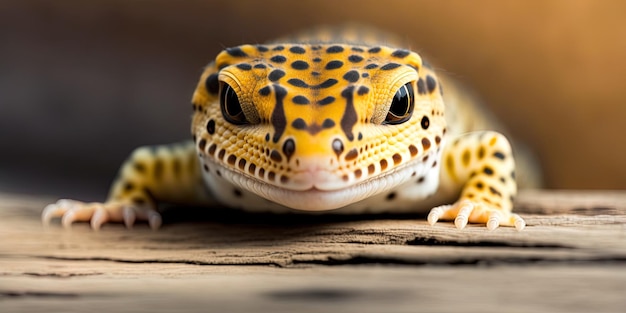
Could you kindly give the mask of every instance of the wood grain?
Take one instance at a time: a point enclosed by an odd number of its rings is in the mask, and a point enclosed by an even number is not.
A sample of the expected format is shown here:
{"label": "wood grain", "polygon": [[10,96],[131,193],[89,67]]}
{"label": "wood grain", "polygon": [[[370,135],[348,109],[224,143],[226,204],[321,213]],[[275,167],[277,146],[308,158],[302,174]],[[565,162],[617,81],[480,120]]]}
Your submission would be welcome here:
{"label": "wood grain", "polygon": [[277,312],[308,311],[411,312],[419,310],[438,312],[454,310],[491,312],[502,311],[522,312],[537,311],[565,312],[620,311],[626,304],[623,292],[626,285],[626,197],[621,192],[561,192],[529,191],[521,194],[516,205],[529,225],[522,233],[504,227],[491,232],[475,224],[460,232],[446,222],[430,227],[421,216],[371,216],[361,217],[327,216],[323,217],[262,215],[220,210],[211,211],[187,208],[165,211],[165,226],[155,233],[142,224],[129,231],[119,225],[106,225],[100,232],[94,232],[85,224],[77,224],[70,230],[63,230],[57,222],[45,229],[40,225],[39,214],[44,204],[53,199],[36,199],[11,195],[0,195],[0,312],[36,311],[81,312],[95,308],[106,308],[111,311],[170,311],[175,310],[248,312],[252,310]]}

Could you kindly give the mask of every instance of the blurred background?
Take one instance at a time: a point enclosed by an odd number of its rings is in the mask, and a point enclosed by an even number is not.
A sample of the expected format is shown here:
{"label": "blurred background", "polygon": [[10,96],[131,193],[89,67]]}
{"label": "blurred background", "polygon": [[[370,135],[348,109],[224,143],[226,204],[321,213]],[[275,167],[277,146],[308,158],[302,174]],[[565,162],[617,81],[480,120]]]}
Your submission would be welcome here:
{"label": "blurred background", "polygon": [[246,43],[261,43],[278,36],[319,24],[363,23],[396,33],[412,43],[411,48],[430,57],[429,61],[472,88],[509,128],[513,134],[533,148],[542,164],[546,188],[626,189],[626,147],[621,136],[626,134],[626,1],[547,0],[543,1],[457,0],[442,1],[390,0],[211,1],[125,0],[56,1],[2,0],[0,4],[0,192],[13,192],[103,200],[119,165],[136,145],[172,142],[189,138],[190,98],[203,67],[223,48]]}

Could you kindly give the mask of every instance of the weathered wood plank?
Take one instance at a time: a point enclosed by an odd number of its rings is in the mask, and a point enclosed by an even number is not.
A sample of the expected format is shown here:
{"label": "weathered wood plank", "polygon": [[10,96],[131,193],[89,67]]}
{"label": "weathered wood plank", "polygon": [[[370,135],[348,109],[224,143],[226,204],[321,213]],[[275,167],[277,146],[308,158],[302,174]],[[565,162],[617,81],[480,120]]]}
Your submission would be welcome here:
{"label": "weathered wood plank", "polygon": [[540,310],[558,312],[621,311],[626,304],[622,291],[626,286],[626,197],[621,193],[526,192],[518,200],[518,207],[529,226],[522,233],[504,227],[491,232],[480,226],[471,226],[461,232],[445,222],[431,227],[419,216],[320,217],[302,216],[275,216],[218,211],[210,212],[187,209],[165,212],[165,226],[155,233],[142,224],[129,231],[119,225],[107,225],[99,232],[94,232],[85,224],[77,224],[69,232],[56,223],[45,229],[40,225],[39,214],[43,205],[50,200],[0,194],[0,312],[11,312],[41,310],[71,312],[103,307],[112,310],[137,310],[170,311],[178,308],[203,311],[210,307],[235,312],[256,310],[277,312],[310,311],[413,312],[418,309],[434,312],[461,310],[490,312],[503,311],[524,312]]}

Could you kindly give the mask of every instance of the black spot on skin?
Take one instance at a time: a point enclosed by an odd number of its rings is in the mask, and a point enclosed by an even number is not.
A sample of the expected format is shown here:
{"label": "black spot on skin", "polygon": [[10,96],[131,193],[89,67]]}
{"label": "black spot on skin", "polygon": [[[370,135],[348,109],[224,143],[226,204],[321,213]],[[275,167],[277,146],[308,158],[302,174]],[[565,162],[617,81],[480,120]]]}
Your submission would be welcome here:
{"label": "black spot on skin", "polygon": [[260,52],[267,52],[269,50],[266,46],[260,45],[256,45],[257,50]]}
{"label": "black spot on skin", "polygon": [[279,85],[274,85],[275,94],[276,96],[275,107],[272,113],[270,121],[274,128],[275,132],[273,138],[273,142],[277,143],[284,131],[286,127],[287,123],[284,109],[283,104],[283,100],[287,93],[287,90]]}
{"label": "black spot on skin", "polygon": [[375,172],[375,166],[374,164],[370,164],[368,167],[368,174],[371,175]]}
{"label": "black spot on skin", "polygon": [[380,159],[380,163],[381,171],[387,170],[386,169],[388,165],[388,164],[387,160],[383,159],[381,161]]}
{"label": "black spot on skin", "polygon": [[417,181],[418,185],[420,183],[423,183],[425,181],[425,177],[421,176],[423,177],[420,177]]}
{"label": "black spot on skin", "polygon": [[358,151],[354,148],[349,151],[348,152],[345,156],[345,160],[347,161],[351,161],[357,158],[358,156]]}
{"label": "black spot on skin", "polygon": [[219,90],[219,86],[218,75],[214,73],[208,76],[205,82],[205,86],[208,92],[214,95],[218,94]]}
{"label": "black spot on skin", "polygon": [[431,76],[429,74],[426,78],[426,86],[429,94],[430,93],[432,93],[436,88],[437,84],[436,80]]}
{"label": "black spot on skin", "polygon": [[502,196],[502,194],[496,189],[494,187],[490,186],[489,189],[491,193],[498,196]]}
{"label": "black spot on skin", "polygon": [[349,141],[353,141],[354,137],[352,130],[353,127],[356,123],[358,121],[356,112],[354,106],[353,100],[353,96],[354,86],[350,86],[342,91],[342,97],[346,98],[346,104],[344,113],[341,119],[340,124],[346,136]]}
{"label": "black spot on skin", "polygon": [[357,94],[360,96],[367,94],[369,92],[369,88],[365,86],[360,86],[357,91]]}
{"label": "black spot on skin", "polygon": [[209,165],[204,164],[203,167],[204,171],[209,172],[210,172],[210,170],[208,166]]}
{"label": "black spot on skin", "polygon": [[392,70],[397,68],[401,66],[400,64],[396,63],[388,63],[381,67],[381,70]]}
{"label": "black spot on skin", "polygon": [[302,47],[298,46],[294,46],[290,48],[289,51],[295,54],[303,54],[307,51]]}
{"label": "black spot on skin", "polygon": [[134,190],[134,185],[132,183],[128,182],[127,181],[124,185],[124,190],[127,192],[132,190],[133,188]]}
{"label": "black spot on skin", "polygon": [[363,73],[360,75],[364,78],[370,77],[369,76],[369,74],[367,73]]}
{"label": "black spot on skin", "polygon": [[236,47],[232,48],[228,48],[225,50],[230,56],[237,57],[247,57],[248,55],[239,47]]}
{"label": "black spot on skin", "polygon": [[295,152],[295,144],[294,140],[290,138],[285,141],[283,145],[283,152],[287,158],[288,162]]}
{"label": "black spot on skin", "polygon": [[332,96],[328,96],[323,99],[320,100],[316,103],[319,105],[325,105],[333,103],[335,100],[336,99]]}
{"label": "black spot on skin", "polygon": [[307,83],[299,79],[292,78],[293,79],[289,79],[287,82],[293,86],[297,87],[308,88],[309,86]]}
{"label": "black spot on skin", "polygon": [[217,176],[221,177],[222,175],[220,170],[216,170],[216,172]]}
{"label": "black spot on skin", "polygon": [[346,80],[352,83],[353,83],[357,82],[360,76],[359,72],[355,71],[356,70],[352,70],[348,72],[342,77]]}
{"label": "black spot on skin", "polygon": [[487,166],[485,168],[484,166],[483,172],[488,175],[493,175],[494,172],[492,168]]}
{"label": "black spot on skin", "polygon": [[281,55],[276,55],[269,59],[273,62],[278,63],[282,63],[286,62],[287,58]]}
{"label": "black spot on skin", "polygon": [[252,68],[253,67],[249,64],[243,63],[239,64],[236,67],[242,70],[247,71],[251,70]]}
{"label": "black spot on skin", "polygon": [[246,161],[245,159],[240,159],[238,163],[238,166],[240,170],[244,170],[245,169]]}
{"label": "black spot on skin", "polygon": [[370,53],[377,53],[381,51],[381,48],[379,47],[375,47],[371,48],[367,51]]}
{"label": "black spot on skin", "polygon": [[334,60],[329,62],[328,62],[325,67],[326,71],[327,70],[337,69],[343,66],[343,62],[342,61]]}
{"label": "black spot on skin", "polygon": [[392,192],[390,193],[386,196],[386,198],[389,202],[390,201],[394,200],[396,197],[396,193],[394,192]]}
{"label": "black spot on skin", "polygon": [[198,146],[199,150],[204,151],[206,145],[206,141],[204,138],[199,141]]}
{"label": "black spot on skin", "polygon": [[316,63],[318,63],[322,61],[322,59],[318,57],[317,57],[312,60],[312,61]]}
{"label": "black spot on skin", "polygon": [[412,157],[416,156],[418,153],[418,149],[414,145],[410,145],[409,147],[409,151]]}
{"label": "black spot on skin", "polygon": [[335,126],[335,122],[331,119],[328,118],[324,120],[322,124],[322,128],[327,129],[327,128],[331,128]]}
{"label": "black spot on skin", "polygon": [[320,72],[314,71],[310,73],[312,74],[310,75],[315,76],[319,76],[322,74]]}
{"label": "black spot on skin", "polygon": [[297,96],[296,96],[291,100],[296,104],[305,105],[310,103],[310,102],[306,97],[299,95]]}
{"label": "black spot on skin", "polygon": [[264,87],[259,90],[259,94],[263,96],[266,96],[270,94],[271,92],[271,90],[269,86],[266,86]]}
{"label": "black spot on skin", "polygon": [[362,174],[362,170],[360,169],[358,169],[354,171],[355,178],[357,179],[361,178]]}
{"label": "black spot on skin", "polygon": [[271,50],[276,51],[280,51],[284,50],[284,46],[280,45],[275,47]]}
{"label": "black spot on skin", "polygon": [[501,152],[498,151],[494,152],[493,156],[496,158],[501,159],[499,160],[503,160],[505,159],[505,155]]}
{"label": "black spot on skin", "polygon": [[334,139],[332,143],[332,148],[333,150],[339,158],[339,156],[344,150],[344,147],[342,141],[339,139]]}
{"label": "black spot on skin", "polygon": [[254,67],[254,68],[259,69],[265,69],[266,67],[266,65],[264,64],[256,64]]}
{"label": "black spot on skin", "polygon": [[268,76],[268,79],[273,82],[275,82],[286,75],[287,74],[283,71],[279,69],[275,69],[277,70],[273,70]]}
{"label": "black spot on skin", "polygon": [[399,58],[403,58],[407,57],[410,53],[410,51],[402,49],[401,49],[394,51],[391,55],[391,56]]}
{"label": "black spot on skin", "polygon": [[255,174],[256,166],[255,164],[251,163],[248,168],[248,170],[249,174],[253,175]]}
{"label": "black spot on skin", "polygon": [[426,87],[424,82],[422,78],[419,78],[417,82],[418,95],[419,94],[427,94]]}
{"label": "black spot on skin", "polygon": [[364,52],[364,49],[363,49],[359,47],[352,47],[351,50],[355,52]]}
{"label": "black spot on skin", "polygon": [[209,155],[213,156],[217,148],[218,147],[214,144],[211,144],[211,145],[208,150]]}
{"label": "black spot on skin", "polygon": [[270,155],[270,159],[278,163],[282,161],[282,157],[280,153],[278,151],[274,150],[272,150]]}
{"label": "black spot on skin", "polygon": [[268,173],[268,179],[272,181],[275,181],[276,173],[272,171],[271,171],[269,172]]}
{"label": "black spot on skin", "polygon": [[296,118],[292,123],[292,127],[296,129],[302,130],[307,128],[307,124],[306,123],[302,118]]}
{"label": "black spot on skin", "polygon": [[284,184],[288,183],[289,179],[290,178],[284,175],[281,175],[280,180],[280,182]]}
{"label": "black spot on skin", "polygon": [[227,163],[231,165],[235,165],[236,161],[236,156],[231,154],[232,155],[229,155],[227,159]]}
{"label": "black spot on skin", "polygon": [[378,66],[379,65],[375,64],[371,63],[373,64],[367,64],[369,65],[365,66],[365,69],[374,69],[378,67]]}
{"label": "black spot on skin", "polygon": [[478,158],[479,160],[483,159],[486,151],[485,152],[485,147],[483,146],[481,146],[478,151]]}
{"label": "black spot on skin", "polygon": [[207,124],[206,128],[208,133],[212,135],[213,134],[215,133],[215,121],[212,119],[210,119]]}
{"label": "black spot on skin", "polygon": [[362,140],[363,138],[363,136],[361,132],[359,132],[357,138],[358,140]]}
{"label": "black spot on skin", "polygon": [[392,157],[393,161],[394,161],[394,165],[397,165],[401,163],[402,161],[402,157],[399,153],[395,153]]}
{"label": "black spot on skin", "polygon": [[243,196],[242,191],[238,189],[234,189],[233,192],[234,196],[239,198]]}
{"label": "black spot on skin", "polygon": [[424,150],[428,150],[430,148],[431,144],[430,140],[427,138],[423,138],[422,141],[422,145]]}
{"label": "black spot on skin", "polygon": [[269,141],[270,139],[270,135],[268,132],[265,137],[265,141]]}
{"label": "black spot on skin", "polygon": [[311,86],[312,89],[321,89],[330,87],[336,84],[338,81],[335,79],[329,78],[331,79],[328,79],[319,85]]}
{"label": "black spot on skin", "polygon": [[305,70],[309,68],[309,64],[308,63],[304,61],[298,60],[299,61],[294,61],[291,65],[292,68],[298,70]]}
{"label": "black spot on skin", "polygon": [[133,166],[136,171],[140,173],[145,173],[146,169],[145,165],[142,163],[136,162],[138,163],[134,163]]}
{"label": "black spot on skin", "polygon": [[344,48],[340,46],[332,46],[328,48],[327,48],[326,52],[329,53],[339,53],[344,51]]}
{"label": "black spot on skin", "polygon": [[421,121],[421,127],[426,130],[427,129],[429,128],[430,122],[428,117],[426,116],[424,116]]}
{"label": "black spot on skin", "polygon": [[350,55],[348,58],[349,61],[353,63],[357,63],[363,61],[363,57],[362,57],[358,55]]}

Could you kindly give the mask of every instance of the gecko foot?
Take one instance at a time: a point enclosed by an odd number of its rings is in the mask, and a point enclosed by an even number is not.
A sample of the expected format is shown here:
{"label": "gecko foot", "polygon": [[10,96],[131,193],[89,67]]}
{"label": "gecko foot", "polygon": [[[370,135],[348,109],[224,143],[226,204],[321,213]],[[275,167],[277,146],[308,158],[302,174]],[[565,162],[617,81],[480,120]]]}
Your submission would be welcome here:
{"label": "gecko foot", "polygon": [[111,222],[123,222],[127,228],[132,228],[136,220],[147,221],[150,227],[155,230],[161,226],[162,219],[159,213],[152,208],[126,204],[118,202],[92,203],[87,203],[74,200],[64,199],[60,199],[56,203],[47,205],[44,209],[41,216],[44,226],[48,226],[53,218],[61,218],[62,227],[70,228],[73,222],[90,222],[91,226],[94,230],[99,230],[104,223]]}
{"label": "gecko foot", "polygon": [[488,204],[483,202],[467,200],[461,200],[451,205],[445,205],[436,207],[431,210],[427,218],[430,225],[434,225],[438,220],[454,220],[455,226],[459,229],[463,229],[469,223],[474,223],[485,224],[489,230],[493,230],[501,226],[509,226],[514,227],[519,231],[523,230],[526,225],[525,221],[518,215],[513,213],[503,211]]}

